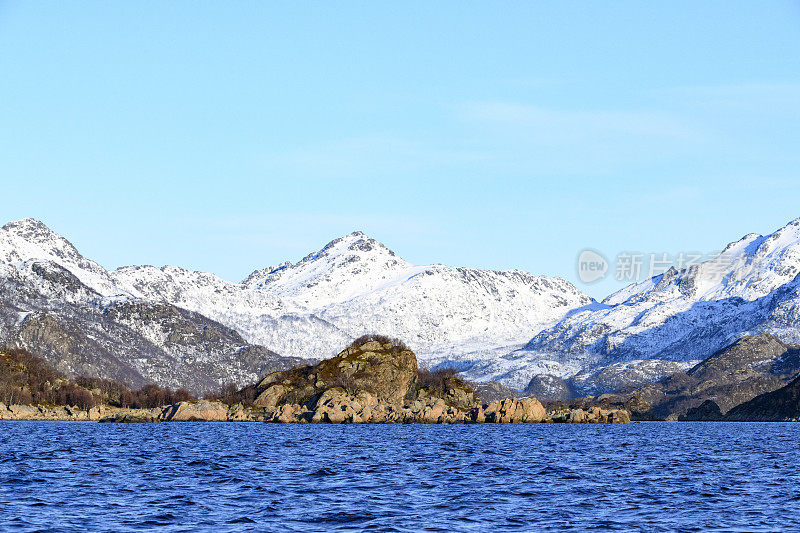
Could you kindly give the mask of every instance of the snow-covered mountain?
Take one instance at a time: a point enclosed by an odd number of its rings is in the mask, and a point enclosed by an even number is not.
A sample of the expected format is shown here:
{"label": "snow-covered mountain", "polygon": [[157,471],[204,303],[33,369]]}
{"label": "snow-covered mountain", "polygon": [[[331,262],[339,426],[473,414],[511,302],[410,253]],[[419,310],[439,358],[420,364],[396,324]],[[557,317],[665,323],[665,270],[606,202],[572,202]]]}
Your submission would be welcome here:
{"label": "snow-covered mountain", "polygon": [[272,364],[287,363],[265,347],[285,355],[314,360],[333,355],[354,337],[373,331],[401,338],[415,349],[420,360],[430,366],[445,361],[465,365],[488,360],[522,346],[533,332],[553,324],[573,307],[589,304],[590,299],[565,280],[532,275],[521,271],[489,271],[439,265],[411,265],[379,242],[357,231],[334,241],[298,262],[255,271],[241,283],[226,281],[214,275],[175,267],[129,266],[110,272],[82,256],[72,244],[36,220],[27,219],[7,224],[0,231],[0,301],[3,310],[0,338],[41,352],[64,371],[91,374],[114,368],[110,376],[135,382],[153,381],[174,386],[182,373],[190,376],[194,388],[207,389],[223,381],[247,382]]}
{"label": "snow-covered mountain", "polygon": [[767,236],[750,234],[730,244],[714,259],[680,271],[674,269],[644,282],[632,285],[609,296],[601,303],[595,303],[573,310],[559,323],[536,334],[523,349],[473,370],[477,377],[494,375],[512,386],[522,386],[532,374],[548,374],[569,379],[580,393],[612,388],[603,384],[600,373],[617,376],[617,385],[658,378],[682,367],[686,368],[746,334],[772,333],[785,342],[797,343],[800,339],[800,218]]}
{"label": "snow-covered mountain", "polygon": [[0,339],[2,343],[22,346],[43,357],[64,373],[107,377],[121,380],[135,386],[151,382],[173,387],[184,386],[198,392],[208,392],[227,382],[248,383],[268,371],[294,366],[301,360],[280,357],[266,348],[248,343],[236,331],[197,313],[179,308],[166,302],[141,299],[118,287],[104,268],[85,258],[67,241],[38,221],[26,219],[0,227]]}
{"label": "snow-covered mountain", "polygon": [[674,270],[616,292],[600,303],[592,300],[563,279],[535,276],[519,270],[491,271],[439,265],[412,265],[379,242],[357,231],[334,241],[296,263],[289,262],[256,271],[239,283],[176,267],[129,266],[110,271],[83,257],[69,242],[33,219],[9,223],[0,232],[0,340],[27,345],[62,363],[61,369],[91,373],[110,368],[120,377],[174,384],[182,374],[190,375],[196,387],[206,388],[223,381],[245,382],[273,364],[289,364],[274,353],[314,360],[336,354],[351,338],[373,331],[404,339],[426,366],[456,366],[471,380],[493,380],[523,390],[536,375],[536,391],[590,393],[644,383],[687,368],[746,334],[772,333],[785,342],[800,343],[800,218],[768,236],[750,234],[727,246],[717,258],[681,271]]}
{"label": "snow-covered mountain", "polygon": [[139,297],[154,301],[166,301],[185,309],[195,311],[236,329],[250,342],[266,345],[281,353],[310,358],[329,357],[350,339],[365,333],[377,331],[401,338],[413,348],[421,360],[432,364],[482,350],[485,358],[525,344],[528,331],[537,331],[554,323],[572,308],[590,303],[591,299],[563,279],[532,275],[521,271],[489,271],[439,265],[411,265],[379,242],[358,231],[334,241],[295,264],[286,262],[276,267],[255,271],[241,283],[228,282],[209,274],[188,271],[174,267],[124,267],[110,273],[116,286]]}
{"label": "snow-covered mountain", "polygon": [[55,263],[72,273],[80,282],[103,296],[121,296],[120,292],[104,268],[94,262],[83,257],[71,243],[37,220],[28,218],[6,224],[0,230],[0,265],[17,265],[23,262],[42,261]]}

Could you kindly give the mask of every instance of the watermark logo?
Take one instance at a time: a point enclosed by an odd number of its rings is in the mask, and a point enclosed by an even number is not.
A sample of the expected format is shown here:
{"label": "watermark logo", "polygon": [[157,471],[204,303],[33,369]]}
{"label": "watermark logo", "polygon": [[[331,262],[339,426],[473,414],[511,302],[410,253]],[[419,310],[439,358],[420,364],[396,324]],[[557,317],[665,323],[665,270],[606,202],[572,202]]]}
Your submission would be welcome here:
{"label": "watermark logo", "polygon": [[586,248],[580,252],[577,258],[577,271],[579,280],[584,283],[589,284],[602,280],[611,272],[615,280],[622,282],[635,283],[664,274],[673,269],[678,272],[685,271],[692,268],[696,269],[696,274],[707,280],[715,282],[721,280],[730,267],[732,259],[719,252],[702,253],[694,252],[681,252],[676,254],[660,253],[621,252],[617,254],[612,269],[611,264],[603,254],[594,249]]}
{"label": "watermark logo", "polygon": [[609,264],[605,257],[597,251],[590,249],[584,249],[578,256],[577,262],[578,276],[581,281],[588,284],[601,280],[606,276],[609,268]]}

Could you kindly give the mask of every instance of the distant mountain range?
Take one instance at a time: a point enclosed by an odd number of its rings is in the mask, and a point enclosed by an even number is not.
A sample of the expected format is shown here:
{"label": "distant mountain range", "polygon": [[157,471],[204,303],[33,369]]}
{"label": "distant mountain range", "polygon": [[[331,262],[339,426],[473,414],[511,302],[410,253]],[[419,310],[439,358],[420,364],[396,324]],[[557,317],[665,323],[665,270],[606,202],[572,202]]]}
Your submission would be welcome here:
{"label": "distant mountain range", "polygon": [[541,395],[549,389],[581,395],[640,385],[689,368],[746,334],[771,333],[785,343],[799,342],[800,219],[768,236],[749,235],[727,246],[717,258],[681,271],[672,270],[596,302],[563,279],[537,276],[519,270],[491,271],[439,265],[416,266],[406,262],[382,244],[358,231],[335,240],[298,262],[257,270],[240,283],[176,267],[129,266],[110,271],[83,257],[73,245],[37,220],[23,219],[0,228],[0,341],[23,346],[45,358],[63,372],[120,378],[135,386],[148,381],[203,392],[230,381],[242,385],[273,369],[332,356],[355,337],[374,331],[401,338],[414,350],[423,365],[457,367],[472,381],[495,380],[519,390],[534,384]]}
{"label": "distant mountain range", "polygon": [[746,334],[772,334],[783,342],[797,344],[800,340],[800,218],[767,236],[751,234],[727,245],[716,258],[680,271],[674,269],[641,283],[624,288],[603,300],[571,311],[555,325],[536,333],[524,348],[508,356],[514,363],[509,371],[507,360],[487,364],[483,373],[517,387],[524,386],[525,379],[517,379],[514,372],[548,374],[568,380],[569,385],[582,394],[612,390],[625,385],[654,380],[678,370],[688,369]]}

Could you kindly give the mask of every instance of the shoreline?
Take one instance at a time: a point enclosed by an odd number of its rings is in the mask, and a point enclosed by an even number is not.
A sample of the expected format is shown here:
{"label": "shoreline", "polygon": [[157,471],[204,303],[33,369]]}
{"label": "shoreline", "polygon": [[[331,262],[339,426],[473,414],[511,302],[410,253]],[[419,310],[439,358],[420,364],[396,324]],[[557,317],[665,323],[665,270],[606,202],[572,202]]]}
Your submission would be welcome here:
{"label": "shoreline", "polygon": [[341,411],[342,415],[338,417],[327,411],[322,417],[316,412],[296,406],[286,406],[280,409],[262,409],[237,406],[228,406],[220,402],[204,400],[185,402],[152,409],[132,409],[107,406],[100,406],[85,410],[76,407],[62,406],[0,405],[0,421],[67,421],[113,423],[211,422],[243,422],[317,424],[470,424],[497,423],[556,423],[623,424],[630,423],[630,415],[626,410],[593,408],[588,410],[578,409],[533,413],[526,406],[524,400],[509,399],[487,403],[476,409],[455,414],[441,403],[416,412],[404,407],[389,407],[382,415],[360,420],[356,413]]}

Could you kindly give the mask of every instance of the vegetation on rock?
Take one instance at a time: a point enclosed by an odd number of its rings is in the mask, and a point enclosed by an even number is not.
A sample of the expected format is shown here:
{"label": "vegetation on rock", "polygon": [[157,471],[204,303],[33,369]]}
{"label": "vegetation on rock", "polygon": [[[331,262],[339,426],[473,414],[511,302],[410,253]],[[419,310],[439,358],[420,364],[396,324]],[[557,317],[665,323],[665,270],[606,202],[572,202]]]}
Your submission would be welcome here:
{"label": "vegetation on rock", "polygon": [[119,381],[79,376],[71,381],[42,359],[23,349],[17,348],[0,350],[0,403],[7,405],[53,405],[72,406],[87,410],[98,405],[108,405],[123,408],[154,408],[192,399],[192,395],[184,389],[173,391],[167,387],[163,389],[155,385],[147,385],[137,390],[131,390]]}

